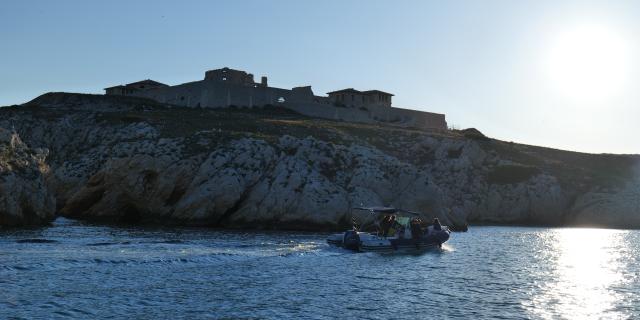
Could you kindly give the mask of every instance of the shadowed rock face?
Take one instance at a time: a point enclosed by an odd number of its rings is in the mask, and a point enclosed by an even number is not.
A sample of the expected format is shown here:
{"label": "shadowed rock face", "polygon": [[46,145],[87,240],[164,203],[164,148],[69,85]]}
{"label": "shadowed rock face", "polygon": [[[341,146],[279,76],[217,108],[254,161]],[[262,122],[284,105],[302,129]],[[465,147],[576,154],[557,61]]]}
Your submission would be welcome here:
{"label": "shadowed rock face", "polygon": [[[393,127],[335,122],[305,117],[275,108],[244,110],[213,110],[171,108],[148,100],[58,93],[43,95],[28,105],[1,109],[0,127],[15,126],[28,145],[51,150],[47,161],[52,170],[46,180],[48,188],[56,197],[60,214],[74,218],[133,223],[158,223],[228,227],[250,227],[313,230],[343,228],[355,214],[350,208],[362,205],[391,205],[423,212],[425,220],[437,217],[446,224],[460,226],[470,223],[502,223],[558,225],[588,224],[617,227],[640,228],[638,157],[583,154],[502,142],[484,137],[479,131],[435,132]],[[40,201],[45,205],[55,206],[53,202]],[[360,220],[367,219],[366,215],[356,216]]]}
{"label": "shadowed rock face", "polygon": [[53,220],[55,209],[55,199],[46,186],[44,179],[49,167],[45,164],[46,150],[31,150],[21,141],[18,135],[4,129],[0,128],[0,226],[6,226],[13,227],[43,224]]}

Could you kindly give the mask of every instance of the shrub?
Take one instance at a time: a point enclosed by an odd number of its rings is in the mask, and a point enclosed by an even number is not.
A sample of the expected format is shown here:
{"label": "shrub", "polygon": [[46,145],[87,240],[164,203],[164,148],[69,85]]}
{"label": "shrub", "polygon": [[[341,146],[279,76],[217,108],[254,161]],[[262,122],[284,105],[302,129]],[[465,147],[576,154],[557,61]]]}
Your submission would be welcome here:
{"label": "shrub", "polygon": [[474,128],[469,128],[460,131],[463,135],[464,137],[475,140],[480,140],[484,141],[489,140],[491,140],[478,130]]}
{"label": "shrub", "polygon": [[463,148],[461,147],[457,149],[452,149],[448,150],[448,151],[447,155],[449,159],[456,159],[460,157],[462,153]]}
{"label": "shrub", "polygon": [[488,178],[488,182],[491,184],[514,184],[526,181],[536,175],[540,173],[540,169],[536,167],[519,165],[500,165],[493,168],[489,173]]}

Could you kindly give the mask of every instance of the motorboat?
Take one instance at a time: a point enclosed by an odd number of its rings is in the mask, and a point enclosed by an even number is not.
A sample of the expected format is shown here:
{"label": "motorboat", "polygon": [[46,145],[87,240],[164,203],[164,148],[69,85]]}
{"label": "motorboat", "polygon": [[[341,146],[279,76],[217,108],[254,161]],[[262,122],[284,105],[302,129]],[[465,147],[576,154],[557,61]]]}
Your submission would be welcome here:
{"label": "motorboat", "polygon": [[[353,218],[353,228],[344,232],[330,235],[327,239],[328,244],[359,252],[396,252],[400,251],[413,252],[420,252],[440,248],[450,237],[449,227],[440,225],[436,218],[433,224],[425,226],[420,219],[421,213],[390,207],[356,207],[355,210],[367,210],[373,218],[369,225],[364,224],[360,226]],[[360,231],[373,229],[376,231]]]}

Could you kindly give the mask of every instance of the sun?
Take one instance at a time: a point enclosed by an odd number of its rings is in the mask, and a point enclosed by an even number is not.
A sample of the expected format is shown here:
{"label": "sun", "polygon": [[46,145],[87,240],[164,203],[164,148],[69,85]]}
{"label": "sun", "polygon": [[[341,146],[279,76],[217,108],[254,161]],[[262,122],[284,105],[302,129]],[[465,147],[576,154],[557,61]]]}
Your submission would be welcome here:
{"label": "sun", "polygon": [[612,98],[620,92],[626,81],[629,65],[629,51],[627,43],[624,38],[613,30],[604,26],[596,25],[581,25],[566,30],[555,35],[550,47],[548,62],[548,70],[551,84],[560,94],[574,100],[585,102]]}

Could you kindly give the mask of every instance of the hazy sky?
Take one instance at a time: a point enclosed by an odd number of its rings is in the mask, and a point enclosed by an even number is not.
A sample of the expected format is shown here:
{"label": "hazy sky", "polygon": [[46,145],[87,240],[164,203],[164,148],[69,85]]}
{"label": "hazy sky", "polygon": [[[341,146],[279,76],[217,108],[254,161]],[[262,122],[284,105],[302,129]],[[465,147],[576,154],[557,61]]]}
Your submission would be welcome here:
{"label": "hazy sky", "polygon": [[257,77],[267,74],[271,86],[286,88],[310,84],[317,95],[340,88],[378,89],[394,93],[393,106],[445,113],[449,124],[458,128],[475,127],[489,136],[504,140],[587,152],[640,153],[640,63],[640,1],[343,1],[5,1],[0,2],[0,105],[23,103],[44,92],[59,91],[102,93],[104,87],[150,78],[170,85],[202,79],[205,71],[226,66],[248,71]]}

